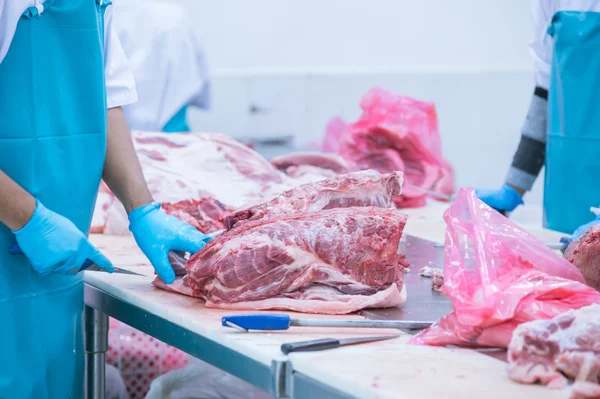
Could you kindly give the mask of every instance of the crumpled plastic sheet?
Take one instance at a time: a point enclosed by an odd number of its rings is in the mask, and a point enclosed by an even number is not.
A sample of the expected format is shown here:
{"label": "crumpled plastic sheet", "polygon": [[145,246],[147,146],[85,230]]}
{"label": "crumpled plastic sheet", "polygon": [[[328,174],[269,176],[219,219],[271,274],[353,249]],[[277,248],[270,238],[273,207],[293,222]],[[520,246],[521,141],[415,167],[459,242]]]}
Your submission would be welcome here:
{"label": "crumpled plastic sheet", "polygon": [[441,290],[452,302],[454,310],[426,330],[413,337],[411,342],[416,344],[500,347],[507,348],[514,329],[521,323],[537,319],[549,319],[569,310],[600,302],[600,292],[586,285],[582,275],[576,267],[520,227],[486,205],[477,198],[473,189],[461,189],[454,202],[444,215],[447,226],[444,254],[444,283]]}
{"label": "crumpled plastic sheet", "polygon": [[424,190],[435,191],[449,196],[454,194],[454,173],[449,163],[443,158],[441,140],[438,130],[437,114],[433,103],[421,101],[380,88],[373,88],[362,97],[360,105],[363,111],[357,122],[347,124],[337,116],[327,124],[323,146],[323,151],[336,151],[349,162],[356,166],[358,170],[374,169],[382,173],[401,171],[405,173],[405,183],[402,194],[396,198],[397,206],[403,208],[421,207],[426,205],[427,194]]}
{"label": "crumpled plastic sheet", "polygon": [[190,356],[188,367],[168,373],[154,380],[145,399],[189,399],[193,398],[220,399],[273,399],[272,395],[249,384],[242,380],[211,365]]}

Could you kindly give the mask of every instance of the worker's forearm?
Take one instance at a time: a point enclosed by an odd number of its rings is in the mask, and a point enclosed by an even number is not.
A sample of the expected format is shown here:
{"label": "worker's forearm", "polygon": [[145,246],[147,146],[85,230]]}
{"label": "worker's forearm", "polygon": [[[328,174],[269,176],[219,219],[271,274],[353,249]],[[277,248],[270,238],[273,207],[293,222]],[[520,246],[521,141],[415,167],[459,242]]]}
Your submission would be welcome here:
{"label": "worker's forearm", "polygon": [[31,218],[36,206],[36,199],[1,170],[0,171],[0,222],[4,224],[14,231],[21,229]]}
{"label": "worker's forearm", "polygon": [[506,183],[515,189],[522,195],[531,189],[541,170],[545,162],[546,144],[547,98],[548,94],[547,90],[536,87],[526,119],[522,129],[521,139],[517,150],[514,156],[511,167],[506,178]]}
{"label": "worker's forearm", "polygon": [[105,182],[111,190],[122,203],[128,213],[134,209],[146,204],[150,203],[153,199],[149,191],[136,153],[133,144],[127,123],[122,108],[113,108],[108,110],[107,146],[106,159],[103,176]]}

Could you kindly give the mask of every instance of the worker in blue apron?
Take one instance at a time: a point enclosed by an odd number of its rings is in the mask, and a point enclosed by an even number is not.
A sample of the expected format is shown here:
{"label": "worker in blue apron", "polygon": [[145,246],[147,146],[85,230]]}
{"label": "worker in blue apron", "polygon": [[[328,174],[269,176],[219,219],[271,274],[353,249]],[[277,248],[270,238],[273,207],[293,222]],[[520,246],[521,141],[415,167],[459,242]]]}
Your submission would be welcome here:
{"label": "worker in blue apron", "polygon": [[522,133],[522,137],[504,186],[498,190],[477,190],[478,197],[498,211],[510,212],[523,203],[523,194],[531,188],[541,169],[545,164],[544,205],[544,220],[546,228],[572,234],[574,239],[600,220],[595,220],[589,208],[600,206],[600,164],[598,156],[600,152],[600,66],[600,1],[563,1],[537,0],[534,9],[534,20],[542,32],[539,40],[534,41],[533,49],[537,85]]}
{"label": "worker in blue apron", "polygon": [[123,107],[129,125],[132,130],[159,132],[189,132],[188,111],[193,108],[200,109],[208,109],[210,105],[210,83],[205,52],[197,36],[193,20],[184,6],[173,2],[163,2],[140,0],[119,0],[115,5],[115,27],[127,58],[131,60],[131,68],[134,75],[140,101]]}
{"label": "worker in blue apron", "polygon": [[[104,16],[110,3],[105,0],[10,0],[0,11],[0,111],[0,326],[0,398],[78,398],[82,397],[83,367],[82,327],[83,291],[82,274],[77,272],[87,258],[111,273],[113,266],[87,239],[99,183],[102,176],[129,211],[130,228],[137,243],[165,282],[170,283],[176,278],[166,256],[170,250],[198,252],[208,239],[190,226],[161,212],[153,202],[143,177],[120,105],[128,103],[126,92],[115,88],[123,83],[121,79],[104,79],[118,69],[114,63],[118,42],[104,40],[114,32],[105,32]],[[9,255],[8,247],[17,242],[24,255]],[[107,97],[107,89],[119,93]]]}

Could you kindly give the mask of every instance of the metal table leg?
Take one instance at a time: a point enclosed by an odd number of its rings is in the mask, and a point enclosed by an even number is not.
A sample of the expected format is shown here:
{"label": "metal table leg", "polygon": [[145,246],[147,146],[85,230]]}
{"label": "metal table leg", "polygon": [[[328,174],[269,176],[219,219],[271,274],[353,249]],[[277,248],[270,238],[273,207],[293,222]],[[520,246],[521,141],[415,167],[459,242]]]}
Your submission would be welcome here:
{"label": "metal table leg", "polygon": [[109,319],[107,315],[88,306],[85,306],[84,313],[84,326],[85,372],[85,399],[104,399],[105,393],[105,354],[108,349],[108,341]]}

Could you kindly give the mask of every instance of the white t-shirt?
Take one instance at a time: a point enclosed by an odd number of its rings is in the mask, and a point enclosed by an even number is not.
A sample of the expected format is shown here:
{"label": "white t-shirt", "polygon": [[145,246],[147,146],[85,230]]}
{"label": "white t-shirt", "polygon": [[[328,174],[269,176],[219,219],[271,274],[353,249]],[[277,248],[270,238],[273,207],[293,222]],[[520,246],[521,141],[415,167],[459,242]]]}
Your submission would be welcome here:
{"label": "white t-shirt", "polygon": [[[134,78],[116,33],[113,27],[113,6],[108,6],[105,15],[105,56],[104,61],[108,108],[112,108],[127,105],[137,101],[137,96]],[[8,52],[20,18],[27,8],[35,4],[35,0],[0,0],[0,64]]]}
{"label": "white t-shirt", "polygon": [[546,34],[548,28],[554,14],[560,11],[589,11],[600,12],[600,0],[533,0],[533,26],[534,37],[530,47],[533,60],[536,85],[548,90],[549,84],[553,46],[553,41],[552,37]]}
{"label": "white t-shirt", "polygon": [[208,108],[210,100],[210,91],[208,69],[203,48],[195,33],[194,28],[185,8],[177,4],[150,0],[115,0],[115,17],[114,26],[132,70],[140,100],[136,103],[123,108],[131,130],[161,131],[167,122],[185,105],[191,105],[200,108]]}

